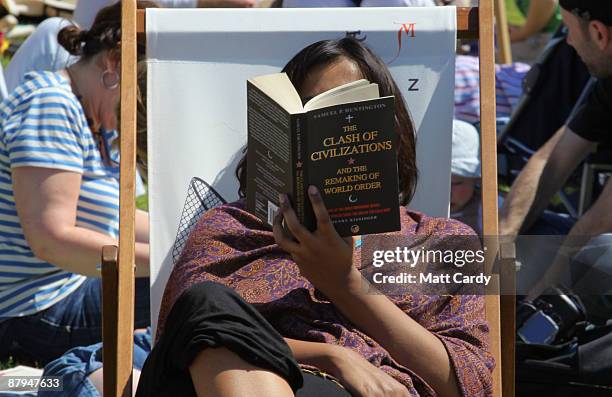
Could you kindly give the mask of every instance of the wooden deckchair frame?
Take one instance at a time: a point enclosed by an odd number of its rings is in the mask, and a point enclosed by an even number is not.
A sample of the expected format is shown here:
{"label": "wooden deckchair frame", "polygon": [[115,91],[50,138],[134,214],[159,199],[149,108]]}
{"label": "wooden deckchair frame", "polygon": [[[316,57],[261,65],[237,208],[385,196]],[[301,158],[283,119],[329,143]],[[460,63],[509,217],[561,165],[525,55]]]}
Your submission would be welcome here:
{"label": "wooden deckchair frame", "polygon": [[495,0],[495,23],[499,48],[499,63],[506,64],[512,63],[512,55],[509,32],[506,9],[505,0]]}
{"label": "wooden deckchair frame", "polygon": [[[111,246],[104,247],[102,255],[103,299],[104,379],[104,396],[132,396],[132,368],[134,311],[135,213],[136,132],[137,55],[136,50],[137,34],[145,36],[145,10],[136,10],[136,0],[123,0],[122,5],[121,75],[120,194],[119,247]],[[496,129],[494,21],[494,0],[480,0],[479,7],[457,8],[457,33],[459,39],[478,39],[480,47],[480,96],[487,99],[481,101],[481,130],[483,230],[485,236],[498,236]],[[493,374],[494,386],[494,396],[514,396],[514,298],[510,296],[499,296],[500,282],[498,277],[486,299],[486,311],[491,330],[490,335],[491,351],[496,360],[496,368]],[[499,251],[497,239],[487,241],[488,263],[492,263]],[[506,265],[502,271],[512,275],[511,267]]]}

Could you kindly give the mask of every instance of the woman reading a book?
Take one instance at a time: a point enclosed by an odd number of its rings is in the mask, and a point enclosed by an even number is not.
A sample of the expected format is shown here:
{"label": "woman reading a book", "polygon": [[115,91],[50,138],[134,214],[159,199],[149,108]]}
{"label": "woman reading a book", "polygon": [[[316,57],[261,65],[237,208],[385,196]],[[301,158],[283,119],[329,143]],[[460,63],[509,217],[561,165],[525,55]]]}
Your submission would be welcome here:
{"label": "woman reading a book", "polygon": [[[494,364],[487,348],[488,327],[484,318],[484,296],[467,296],[388,295],[363,293],[357,245],[340,237],[334,228],[317,188],[311,185],[308,192],[317,220],[317,229],[312,233],[300,224],[286,196],[281,197],[281,208],[272,228],[245,210],[244,199],[206,212],[191,234],[181,257],[173,269],[164,294],[159,319],[158,340],[143,369],[137,395],[258,396],[400,396],[487,396],[492,394],[491,370]],[[402,204],[409,202],[416,184],[415,136],[412,123],[400,92],[383,62],[360,42],[352,38],[314,43],[297,54],[284,69],[304,100],[334,87],[364,78],[379,85],[381,96],[392,95],[396,98],[396,128],[399,133],[399,179]],[[432,218],[401,207],[401,235],[445,236],[474,234],[470,228],[454,220]],[[245,194],[246,168],[243,160],[237,171],[241,195]],[[294,238],[289,237],[282,225],[282,220]]]}

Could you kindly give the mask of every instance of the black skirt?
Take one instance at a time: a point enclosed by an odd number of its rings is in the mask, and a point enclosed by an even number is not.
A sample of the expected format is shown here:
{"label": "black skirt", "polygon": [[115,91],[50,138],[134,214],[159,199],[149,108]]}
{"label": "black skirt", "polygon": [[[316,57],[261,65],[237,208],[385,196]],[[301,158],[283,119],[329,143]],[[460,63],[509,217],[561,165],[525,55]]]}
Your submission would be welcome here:
{"label": "black skirt", "polygon": [[196,396],[188,368],[197,355],[204,349],[222,347],[231,351],[250,364],[275,373],[284,378],[298,397],[323,396],[350,397],[349,393],[334,381],[309,373],[302,372],[283,338],[254,307],[243,300],[234,290],[215,282],[204,282],[191,287],[181,295],[174,305],[167,318],[164,331],[145,362],[138,385],[137,397],[154,396]]}

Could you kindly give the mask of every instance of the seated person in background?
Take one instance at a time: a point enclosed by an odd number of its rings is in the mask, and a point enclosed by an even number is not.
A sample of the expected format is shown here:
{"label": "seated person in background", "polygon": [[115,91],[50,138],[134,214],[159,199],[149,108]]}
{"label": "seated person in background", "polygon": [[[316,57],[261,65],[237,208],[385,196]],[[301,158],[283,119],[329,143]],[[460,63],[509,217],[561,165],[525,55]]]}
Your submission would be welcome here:
{"label": "seated person in background", "polygon": [[[58,71],[64,69],[78,61],[79,57],[71,54],[58,43],[57,37],[61,29],[68,26],[72,26],[73,22],[68,19],[57,17],[53,17],[45,20],[39,24],[35,30],[19,47],[11,59],[5,72],[8,92],[12,92],[16,87],[23,83],[27,74],[33,71]],[[140,172],[138,171],[136,181],[136,195],[140,196],[146,193]],[[157,7],[156,2],[139,0],[138,7],[143,8],[150,8]],[[144,54],[145,50],[143,43],[139,43],[139,54]]]}
{"label": "seated person in background", "polygon": [[[533,155],[514,183],[501,211],[500,224],[500,235],[514,237],[530,228],[534,222],[547,206],[551,198],[565,183],[574,170],[599,143],[612,143],[612,2],[604,2],[596,0],[561,0],[562,14],[565,23],[569,30],[568,43],[574,47],[592,74],[599,79],[587,101],[563,127],[541,148]],[[570,257],[582,248],[589,238],[604,233],[612,232],[612,181],[608,180],[599,198],[582,216],[569,232],[568,237],[571,241],[572,249],[565,253]],[[556,276],[550,275],[549,279],[544,281],[540,288],[533,291],[537,295],[544,287],[552,285]]]}
{"label": "seated person in background", "polygon": [[71,21],[65,18],[53,17],[45,20],[40,23],[35,30],[20,46],[8,64],[5,72],[8,91],[11,92],[19,85],[23,83],[25,75],[29,72],[34,71],[56,71],[67,67],[78,60],[78,58],[70,55],[64,48],[60,46],[57,40],[57,35],[62,28],[72,25]]}
{"label": "seated person in background", "polygon": [[[59,376],[63,378],[63,395],[68,395],[74,397],[101,397],[103,393],[103,364],[102,343],[97,343],[90,345],[77,347],[65,352],[62,356],[47,364],[44,368],[43,377]],[[147,137],[146,124],[146,110],[147,68],[146,61],[138,62],[137,123],[138,127],[137,140],[137,160],[143,171],[146,171],[146,141]],[[136,392],[139,377],[143,364],[151,350],[151,332],[149,327],[146,331],[138,330],[134,332],[133,371],[133,393]],[[53,391],[38,391],[38,397],[55,396],[57,392]]]}
{"label": "seated person in background", "polygon": [[[22,83],[26,74],[31,71],[38,70],[56,71],[67,67],[78,60],[78,57],[72,56],[57,42],[58,32],[64,27],[76,23],[83,29],[90,28],[94,18],[98,11],[104,7],[114,4],[117,0],[82,0],[77,3],[73,20],[57,17],[48,18],[40,23],[35,30],[20,46],[7,66],[5,74],[8,92],[12,92],[18,85]],[[140,1],[140,8],[167,7],[223,7],[242,4],[250,4],[255,0],[198,0],[159,0],[157,1]],[[141,52],[144,53],[144,47]]]}
{"label": "seated person in background", "polygon": [[[156,0],[160,7],[179,8],[225,8],[238,8],[253,7],[257,0]],[[78,0],[72,19],[84,29],[87,29],[92,23],[97,12],[104,7],[114,4],[119,0]]]}
{"label": "seated person in background", "polygon": [[[480,150],[480,136],[473,125],[459,120],[453,120],[453,134],[451,172],[451,190],[450,217],[466,224],[474,229],[478,235],[482,236],[483,231],[482,220],[482,204],[480,187],[481,173]],[[528,230],[528,234],[547,235],[555,235],[567,233],[572,225],[571,217],[546,210],[540,216],[533,226]],[[503,199],[500,195],[497,200],[500,207],[503,203]]]}
{"label": "seated person in background", "polygon": [[[166,286],[159,317],[158,339],[141,373],[137,396],[292,396],[297,389],[297,396],[404,396],[429,395],[477,397],[491,395],[493,360],[487,349],[488,327],[484,317],[485,301],[483,295],[444,296],[367,294],[363,292],[359,261],[359,240],[354,243],[338,237],[316,187],[309,187],[309,196],[317,216],[317,230],[312,233],[299,224],[286,196],[282,196],[280,213],[272,228],[245,210],[247,160],[244,156],[237,169],[241,200],[207,211],[194,228]],[[379,85],[381,96],[395,96],[396,129],[399,135],[398,158],[400,201],[404,205],[410,201],[417,181],[414,127],[401,94],[384,62],[358,40],[345,38],[316,42],[301,51],[283,68],[302,98],[311,97],[335,87],[363,78]],[[435,236],[474,235],[468,227],[456,221],[430,217],[401,207],[401,229],[397,236]],[[281,217],[297,240],[292,240],[284,233]]]}
{"label": "seated person in background", "polygon": [[[455,67],[455,118],[474,124],[480,122],[479,58],[474,56],[457,55]],[[504,119],[508,119],[516,108],[523,93],[522,81],[531,67],[527,64],[516,62],[509,65],[495,65],[496,89],[496,117],[499,123]]]}
{"label": "seated person in background", "polygon": [[531,63],[538,57],[546,45],[562,23],[558,0],[505,0],[508,18],[510,38],[512,45],[512,54],[515,61]]}
{"label": "seated person in background", "polygon": [[[102,343],[97,343],[92,345],[74,348],[66,352],[60,357],[46,365],[42,377],[59,377],[63,378],[62,395],[74,397],[103,397],[103,364]],[[145,331],[134,331],[133,370],[133,395],[136,391],[141,370],[147,357],[151,350],[151,332],[149,328]],[[37,397],[57,397],[57,391],[39,391]]]}
{"label": "seated person in background", "polygon": [[[72,347],[96,343],[101,340],[101,290],[99,265],[102,246],[117,244],[119,209],[119,178],[118,153],[115,147],[117,122],[116,111],[120,99],[119,78],[121,9],[119,4],[101,10],[89,31],[83,31],[74,26],[65,27],[60,32],[58,40],[66,50],[81,58],[78,62],[58,72],[32,72],[0,105],[0,153],[3,159],[0,166],[0,322],[0,362],[11,354],[44,364],[59,356]],[[148,264],[149,260],[148,215],[140,210],[136,213],[136,273],[139,278],[136,284],[136,328],[146,327],[149,323]]]}
{"label": "seated person in background", "polygon": [[480,137],[475,127],[468,123],[454,119],[453,126],[451,171],[451,200],[450,204],[451,218],[461,221],[474,229],[478,235],[482,235],[482,212],[480,192],[478,187],[481,176],[480,147]]}

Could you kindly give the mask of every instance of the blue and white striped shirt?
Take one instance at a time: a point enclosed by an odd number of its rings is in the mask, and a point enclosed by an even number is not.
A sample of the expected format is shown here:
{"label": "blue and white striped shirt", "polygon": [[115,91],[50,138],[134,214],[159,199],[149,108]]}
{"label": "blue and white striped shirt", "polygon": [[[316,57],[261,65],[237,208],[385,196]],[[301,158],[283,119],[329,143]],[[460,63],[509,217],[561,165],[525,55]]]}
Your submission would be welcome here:
{"label": "blue and white striped shirt", "polygon": [[12,184],[11,169],[18,167],[41,167],[78,173],[82,175],[81,186],[77,204],[76,226],[87,228],[114,237],[118,236],[119,192],[119,167],[104,165],[80,103],[72,92],[69,82],[58,72],[32,72],[27,75],[24,83],[17,87],[9,97],[0,104],[0,318],[26,316],[43,310],[60,301],[78,288],[86,278],[81,275],[73,274],[35,257],[25,239],[16,210]]}

